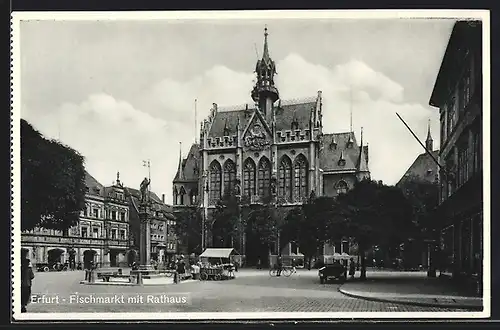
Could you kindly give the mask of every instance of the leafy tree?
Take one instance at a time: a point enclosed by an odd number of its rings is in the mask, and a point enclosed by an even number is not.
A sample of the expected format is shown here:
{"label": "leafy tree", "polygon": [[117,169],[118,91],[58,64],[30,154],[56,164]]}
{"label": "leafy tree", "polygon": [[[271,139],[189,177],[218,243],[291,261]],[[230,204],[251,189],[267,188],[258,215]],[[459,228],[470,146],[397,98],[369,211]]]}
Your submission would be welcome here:
{"label": "leafy tree", "polygon": [[194,253],[198,254],[202,253],[201,241],[203,228],[202,225],[203,224],[201,210],[196,208],[183,208],[175,212],[176,222],[174,229],[176,234],[181,240],[183,244],[187,249],[188,254]]}
{"label": "leafy tree", "polygon": [[[399,187],[408,200],[412,207],[413,221],[415,225],[416,232],[414,236],[418,239],[421,247],[426,245],[423,240],[438,240],[438,233],[436,229],[435,210],[438,205],[439,199],[439,189],[436,183],[424,180],[417,176],[411,175],[398,184]],[[434,253],[435,247],[429,251],[431,251],[429,270],[430,277],[435,275],[435,266],[434,261],[435,257]]]}
{"label": "leafy tree", "polygon": [[71,148],[53,140],[46,139],[25,120],[21,120],[21,230],[30,230],[38,226],[43,228],[61,230],[66,233],[69,228],[77,224],[80,211],[84,209],[86,188],[85,183],[84,157]]}
{"label": "leafy tree", "polygon": [[406,239],[412,230],[413,225],[411,221],[411,206],[408,201],[399,189],[393,186],[387,186],[379,182],[368,180],[362,180],[356,184],[352,190],[338,197],[339,214],[340,212],[345,220],[344,227],[348,236],[353,237],[358,244],[361,260],[361,279],[366,279],[366,262],[365,253],[368,248],[377,244],[387,244],[387,242],[400,242]]}
{"label": "leafy tree", "polygon": [[319,249],[327,242],[333,242],[341,238],[344,232],[345,222],[341,212],[340,213],[335,199],[331,197],[322,197],[316,198],[312,196],[309,203],[304,204],[300,207],[292,210],[287,215],[283,230],[289,240],[294,240],[299,244],[301,252],[304,253],[310,268],[312,257],[318,254]]}
{"label": "leafy tree", "polygon": [[398,186],[401,190],[412,206],[413,220],[416,226],[425,234],[429,235],[435,227],[435,223],[432,217],[434,209],[437,207],[439,190],[437,184],[419,178],[418,176],[413,175],[406,178]]}
{"label": "leafy tree", "polygon": [[230,195],[228,194],[217,203],[215,210],[212,216],[213,220],[212,226],[213,242],[215,247],[228,247],[234,245],[234,240],[238,235],[240,230],[239,225],[239,206],[238,201],[234,195]]}
{"label": "leafy tree", "polygon": [[256,206],[248,213],[247,218],[247,224],[250,231],[253,237],[257,237],[261,245],[265,247],[269,251],[271,251],[272,247],[277,241],[279,229],[279,223],[277,219],[277,212],[276,208],[268,204]]}

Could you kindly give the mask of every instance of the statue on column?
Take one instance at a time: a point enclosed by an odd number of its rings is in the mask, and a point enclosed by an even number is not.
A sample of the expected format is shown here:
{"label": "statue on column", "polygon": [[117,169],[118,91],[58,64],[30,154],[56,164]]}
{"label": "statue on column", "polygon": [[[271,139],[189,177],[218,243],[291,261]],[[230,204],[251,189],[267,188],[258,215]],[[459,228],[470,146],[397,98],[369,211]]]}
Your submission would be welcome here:
{"label": "statue on column", "polygon": [[149,178],[144,178],[144,179],[141,183],[140,187],[141,197],[141,202],[143,202],[143,203],[147,202],[149,198],[148,189],[148,188],[150,184],[150,180],[147,179]]}

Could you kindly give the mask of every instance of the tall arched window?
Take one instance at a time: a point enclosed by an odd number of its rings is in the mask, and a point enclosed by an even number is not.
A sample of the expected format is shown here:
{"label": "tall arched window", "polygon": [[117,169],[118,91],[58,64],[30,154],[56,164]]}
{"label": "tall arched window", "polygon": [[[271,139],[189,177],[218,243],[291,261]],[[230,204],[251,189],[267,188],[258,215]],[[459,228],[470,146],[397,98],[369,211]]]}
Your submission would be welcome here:
{"label": "tall arched window", "polygon": [[286,201],[292,202],[292,166],[291,161],[289,157],[285,155],[282,157],[279,168],[279,190],[278,192],[279,196],[284,197]]}
{"label": "tall arched window", "polygon": [[307,164],[308,164],[306,159],[302,154],[296,158],[294,166],[294,191],[295,201],[299,202],[308,197],[307,188]]}
{"label": "tall arched window", "polygon": [[210,202],[211,204],[216,203],[219,199],[220,201],[221,193],[221,174],[222,176],[221,168],[220,164],[216,161],[215,160],[211,163],[210,168],[210,187],[209,194]]}
{"label": "tall arched window", "polygon": [[236,176],[236,168],[235,164],[232,160],[229,159],[225,162],[224,167],[224,194],[232,194],[234,189],[235,182]]}
{"label": "tall arched window", "polygon": [[185,189],[183,188],[185,187],[181,187],[180,191],[179,192],[179,205],[184,205],[184,196],[186,193]]}
{"label": "tall arched window", "polygon": [[271,168],[269,160],[265,157],[262,157],[260,161],[259,160],[258,178],[259,192],[259,196],[262,198],[269,196],[270,190],[270,186]]}
{"label": "tall arched window", "polygon": [[255,164],[252,159],[248,158],[245,162],[244,165],[244,186],[243,190],[245,196],[251,196],[255,195],[256,175],[256,168]]}
{"label": "tall arched window", "polygon": [[347,193],[348,187],[347,183],[343,180],[342,180],[338,182],[336,188],[337,194],[343,194]]}
{"label": "tall arched window", "polygon": [[[176,187],[174,187],[173,192],[173,199],[174,205],[177,205],[178,192]],[[107,211],[106,212],[107,214]]]}
{"label": "tall arched window", "polygon": [[190,204],[192,205],[196,205],[197,201],[197,189],[192,189],[190,192]]}

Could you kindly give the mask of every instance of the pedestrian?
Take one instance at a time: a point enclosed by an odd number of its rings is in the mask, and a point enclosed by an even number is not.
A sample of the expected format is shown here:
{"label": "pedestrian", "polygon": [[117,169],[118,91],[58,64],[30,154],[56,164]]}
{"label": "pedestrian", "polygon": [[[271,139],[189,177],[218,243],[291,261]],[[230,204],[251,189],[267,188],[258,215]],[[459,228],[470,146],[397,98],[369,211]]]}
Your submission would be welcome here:
{"label": "pedestrian", "polygon": [[296,262],[294,258],[292,260],[292,272],[295,273],[296,271]]}
{"label": "pedestrian", "polygon": [[281,276],[282,268],[283,264],[282,263],[282,257],[280,253],[277,258],[277,275],[278,277]]}
{"label": "pedestrian", "polygon": [[353,258],[350,259],[349,268],[349,274],[352,280],[353,279],[354,279],[356,268],[356,266]]}
{"label": "pedestrian", "polygon": [[261,269],[261,259],[259,258],[257,262],[257,269]]}
{"label": "pedestrian", "polygon": [[21,252],[21,313],[27,312],[26,307],[30,301],[31,295],[32,280],[34,279],[34,273],[32,269],[32,265],[30,260],[28,256],[28,250],[22,249]]}

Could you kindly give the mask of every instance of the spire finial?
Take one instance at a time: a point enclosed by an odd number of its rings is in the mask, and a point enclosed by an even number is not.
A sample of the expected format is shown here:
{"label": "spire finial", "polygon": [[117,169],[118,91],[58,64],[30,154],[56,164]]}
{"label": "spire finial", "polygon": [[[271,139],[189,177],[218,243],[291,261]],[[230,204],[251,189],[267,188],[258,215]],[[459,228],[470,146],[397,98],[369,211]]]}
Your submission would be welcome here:
{"label": "spire finial", "polygon": [[361,141],[360,142],[361,146],[363,146],[363,127],[361,127],[360,137]]}
{"label": "spire finial", "polygon": [[265,25],[264,34],[264,44],[263,59],[265,60],[269,59],[268,41],[268,32],[267,25]]}

